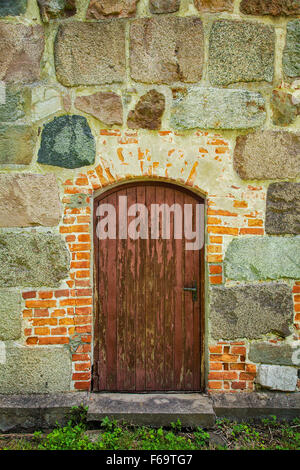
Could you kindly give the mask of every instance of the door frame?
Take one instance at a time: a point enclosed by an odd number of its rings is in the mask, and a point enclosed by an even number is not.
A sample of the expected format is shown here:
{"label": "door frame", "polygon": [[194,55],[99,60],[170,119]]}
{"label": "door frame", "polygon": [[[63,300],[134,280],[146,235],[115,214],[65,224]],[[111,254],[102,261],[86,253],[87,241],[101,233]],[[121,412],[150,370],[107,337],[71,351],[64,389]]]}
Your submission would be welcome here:
{"label": "door frame", "polygon": [[[205,299],[206,299],[207,277],[205,258],[206,244],[207,240],[206,225],[206,207],[207,203],[206,198],[206,194],[200,191],[175,182],[167,181],[156,178],[148,178],[146,179],[136,178],[130,180],[114,183],[106,187],[95,191],[93,195],[92,220],[93,240],[92,252],[93,264],[93,310],[92,355],[92,367],[91,392],[97,392],[94,387],[95,383],[95,372],[94,368],[95,360],[95,355],[96,333],[95,325],[99,320],[98,302],[99,296],[98,285],[99,287],[98,270],[98,254],[95,249],[97,245],[95,207],[95,203],[118,191],[121,187],[124,188],[150,185],[154,183],[158,186],[169,187],[193,196],[204,204],[205,209],[204,226],[204,244],[202,249],[199,253],[200,259],[200,305],[199,309],[200,321],[200,388],[199,393],[205,392],[206,382],[207,353],[206,340],[206,327],[207,311]],[[173,392],[163,392],[166,393],[197,393],[197,391],[175,391]],[[149,392],[121,392],[126,394],[135,393],[147,393]],[[154,392],[153,391],[148,393],[163,393],[161,391]],[[104,391],[99,393],[108,393]]]}

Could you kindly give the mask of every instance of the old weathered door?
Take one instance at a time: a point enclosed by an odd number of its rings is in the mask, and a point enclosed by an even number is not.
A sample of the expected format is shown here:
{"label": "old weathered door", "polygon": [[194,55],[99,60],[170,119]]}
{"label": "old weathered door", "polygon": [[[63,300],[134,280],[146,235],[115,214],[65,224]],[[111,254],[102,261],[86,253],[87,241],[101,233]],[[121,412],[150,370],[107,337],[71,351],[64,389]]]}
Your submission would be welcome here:
{"label": "old weathered door", "polygon": [[[94,212],[95,234],[94,240],[96,297],[95,304],[93,391],[125,391],[129,392],[162,391],[200,391],[203,384],[203,334],[204,322],[203,299],[203,248],[187,249],[185,230],[189,221],[185,216],[184,207],[188,206],[193,215],[193,227],[195,231],[203,231],[205,227],[196,220],[196,206],[203,205],[203,200],[193,193],[174,185],[154,182],[145,182],[116,187],[96,198]],[[135,221],[133,227],[140,232],[140,237],[128,236],[127,226],[135,219],[132,211],[125,222],[120,218],[121,204],[124,213],[124,196],[127,196],[127,208],[140,203],[137,214],[141,216],[140,225]],[[162,220],[164,211],[176,203],[177,217],[170,210],[170,234],[164,231]],[[153,229],[153,204],[166,204],[159,214],[158,232]],[[106,240],[102,233],[99,240],[99,222],[105,218],[98,215],[105,215],[110,235]],[[178,227],[182,221],[183,236],[178,235]],[[108,203],[113,210],[105,211]],[[164,220],[168,222],[167,213]]]}

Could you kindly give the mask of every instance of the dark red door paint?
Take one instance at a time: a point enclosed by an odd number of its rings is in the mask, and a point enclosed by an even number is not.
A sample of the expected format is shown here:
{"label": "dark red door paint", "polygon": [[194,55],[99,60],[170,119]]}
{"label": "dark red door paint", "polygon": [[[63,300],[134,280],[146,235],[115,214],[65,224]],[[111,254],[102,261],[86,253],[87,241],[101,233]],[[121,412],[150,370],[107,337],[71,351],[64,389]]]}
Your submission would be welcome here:
{"label": "dark red door paint", "polygon": [[[165,391],[200,391],[203,387],[203,378],[204,282],[204,250],[185,250],[186,239],[174,239],[174,217],[171,216],[171,239],[163,239],[161,225],[158,239],[137,239],[113,239],[99,240],[96,234],[96,227],[99,220],[96,213],[100,204],[110,203],[115,207],[117,225],[119,212],[119,196],[127,196],[129,205],[140,202],[150,209],[151,204],[179,204],[183,209],[184,204],[191,204],[195,210],[196,205],[205,202],[193,193],[174,185],[151,182],[124,185],[106,192],[95,199],[94,212],[95,234],[94,238],[96,298],[95,302],[93,391],[119,391],[130,392]],[[196,300],[193,291],[183,289],[193,288],[195,282],[197,286]]]}

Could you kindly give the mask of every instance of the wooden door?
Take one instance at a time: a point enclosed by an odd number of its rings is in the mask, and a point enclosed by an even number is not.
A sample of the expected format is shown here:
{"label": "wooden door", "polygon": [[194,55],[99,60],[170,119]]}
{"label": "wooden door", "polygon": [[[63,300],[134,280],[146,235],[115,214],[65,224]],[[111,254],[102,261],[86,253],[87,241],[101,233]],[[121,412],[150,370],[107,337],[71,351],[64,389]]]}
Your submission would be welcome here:
{"label": "wooden door", "polygon": [[[150,226],[150,215],[153,204],[179,205],[182,209],[182,224],[184,233],[184,204],[192,207],[194,219],[194,230],[204,230],[203,223],[196,228],[195,210],[198,203],[203,205],[204,201],[193,193],[174,185],[154,182],[144,182],[121,186],[106,192],[95,200],[94,211],[95,235],[94,240],[95,258],[96,310],[94,330],[94,346],[93,391],[125,391],[130,392],[163,391],[200,391],[203,385],[203,340],[204,318],[203,300],[204,296],[203,285],[204,249],[187,250],[185,234],[181,239],[174,237],[174,223],[178,225],[178,221],[170,211],[170,237],[163,233],[161,214],[158,233],[154,239]],[[145,206],[149,212],[146,239],[144,226],[144,238],[134,239],[130,237],[124,238],[124,226],[120,230],[120,196],[127,196],[127,205],[140,204]],[[96,229],[100,220],[98,207],[104,204],[110,204],[115,208],[116,238],[99,239]],[[135,217],[127,217],[128,225]],[[187,290],[195,287],[197,291]],[[123,232],[123,239],[118,235]]]}

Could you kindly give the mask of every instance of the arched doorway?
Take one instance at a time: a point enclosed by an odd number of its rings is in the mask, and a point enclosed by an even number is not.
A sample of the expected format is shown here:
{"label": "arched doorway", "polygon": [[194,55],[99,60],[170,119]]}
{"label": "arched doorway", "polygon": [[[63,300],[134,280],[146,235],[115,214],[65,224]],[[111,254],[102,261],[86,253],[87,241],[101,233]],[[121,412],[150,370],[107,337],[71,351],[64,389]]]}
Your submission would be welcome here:
{"label": "arched doorway", "polygon": [[156,391],[200,391],[204,387],[204,249],[203,245],[204,229],[204,199],[193,192],[175,184],[152,181],[122,184],[109,190],[94,199],[94,246],[96,309],[94,327],[94,348],[93,391],[145,392]]}

